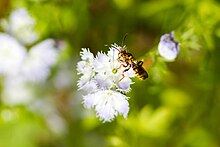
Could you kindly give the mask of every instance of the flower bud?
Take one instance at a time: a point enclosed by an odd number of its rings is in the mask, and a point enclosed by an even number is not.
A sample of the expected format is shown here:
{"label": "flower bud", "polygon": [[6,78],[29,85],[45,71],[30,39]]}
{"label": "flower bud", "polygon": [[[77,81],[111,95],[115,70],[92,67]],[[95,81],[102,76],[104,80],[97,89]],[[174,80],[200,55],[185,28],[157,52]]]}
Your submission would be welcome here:
{"label": "flower bud", "polygon": [[179,44],[174,38],[174,32],[169,33],[171,34],[165,34],[161,36],[160,41],[158,47],[159,54],[163,57],[168,60],[174,60],[176,58],[179,51]]}

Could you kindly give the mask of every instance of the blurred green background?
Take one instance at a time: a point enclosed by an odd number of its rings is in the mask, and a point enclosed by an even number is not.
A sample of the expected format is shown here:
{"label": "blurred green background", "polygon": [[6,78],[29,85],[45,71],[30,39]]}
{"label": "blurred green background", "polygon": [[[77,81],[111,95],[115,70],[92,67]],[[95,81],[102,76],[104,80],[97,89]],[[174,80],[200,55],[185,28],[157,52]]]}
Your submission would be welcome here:
{"label": "blurred green background", "polygon": [[[43,101],[39,109],[33,110],[32,104],[8,105],[0,102],[0,147],[148,147],[220,147],[220,141],[220,59],[220,0],[214,0],[139,0],[10,0],[6,1],[0,0],[0,18],[7,18],[12,10],[21,7],[25,7],[36,21],[36,29],[40,35],[40,39],[53,38],[66,41],[67,48],[56,66],[52,69],[50,77],[42,84],[33,86],[34,96]],[[141,81],[136,78],[129,95],[130,112],[127,119],[119,117],[110,123],[102,123],[96,118],[93,111],[84,109],[81,103],[82,96],[77,90],[77,81],[79,77],[76,73],[76,64],[80,60],[79,53],[82,47],[90,48],[91,52],[108,51],[107,45],[114,43],[121,44],[123,36],[128,33],[125,43],[132,54],[139,59],[144,59],[144,66],[149,73],[149,79]],[[157,46],[159,42],[160,36],[175,30],[175,38],[181,43],[179,55],[175,62],[166,62],[157,54]],[[58,74],[63,70],[69,83],[62,87],[56,86],[54,82]],[[4,87],[0,79],[0,94]]]}

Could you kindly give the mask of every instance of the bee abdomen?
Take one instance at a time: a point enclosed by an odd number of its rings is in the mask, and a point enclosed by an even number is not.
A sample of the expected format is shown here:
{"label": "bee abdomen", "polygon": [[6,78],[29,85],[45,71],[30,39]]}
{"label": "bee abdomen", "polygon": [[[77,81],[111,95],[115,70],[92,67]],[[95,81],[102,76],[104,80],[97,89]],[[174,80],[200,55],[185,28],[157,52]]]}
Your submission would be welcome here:
{"label": "bee abdomen", "polygon": [[142,68],[138,67],[134,67],[133,69],[136,75],[139,79],[143,80],[147,78],[148,78],[148,73]]}
{"label": "bee abdomen", "polygon": [[148,76],[147,72],[142,73],[144,74],[138,75],[139,80],[140,79],[143,80],[147,78],[148,78]]}

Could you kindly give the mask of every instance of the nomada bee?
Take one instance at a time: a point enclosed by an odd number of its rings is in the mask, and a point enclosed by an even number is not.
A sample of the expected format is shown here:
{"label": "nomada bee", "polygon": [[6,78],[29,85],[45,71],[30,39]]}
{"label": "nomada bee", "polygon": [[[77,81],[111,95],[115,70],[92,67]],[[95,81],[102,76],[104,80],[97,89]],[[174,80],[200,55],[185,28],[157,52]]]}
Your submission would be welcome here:
{"label": "nomada bee", "polygon": [[122,74],[122,78],[117,82],[119,82],[125,77],[124,73],[130,69],[131,68],[132,68],[136,75],[139,79],[143,80],[147,78],[148,78],[148,74],[146,70],[144,69],[142,65],[143,65],[143,61],[139,61],[135,59],[133,55],[127,51],[126,46],[123,45],[123,43],[127,35],[125,35],[123,40],[122,45],[121,47],[115,46],[117,45],[113,45],[111,46],[119,52],[118,55],[117,61],[121,64],[120,66],[112,70],[117,71],[122,66],[126,69],[124,70],[123,70]]}

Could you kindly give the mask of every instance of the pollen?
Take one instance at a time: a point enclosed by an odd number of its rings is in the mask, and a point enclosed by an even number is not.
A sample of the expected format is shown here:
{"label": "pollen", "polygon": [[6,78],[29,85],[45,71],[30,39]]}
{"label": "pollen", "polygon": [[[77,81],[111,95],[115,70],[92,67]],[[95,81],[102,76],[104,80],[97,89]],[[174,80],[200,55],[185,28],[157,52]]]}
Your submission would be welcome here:
{"label": "pollen", "polygon": [[117,73],[117,69],[115,67],[113,70],[112,68],[112,73],[116,74]]}

